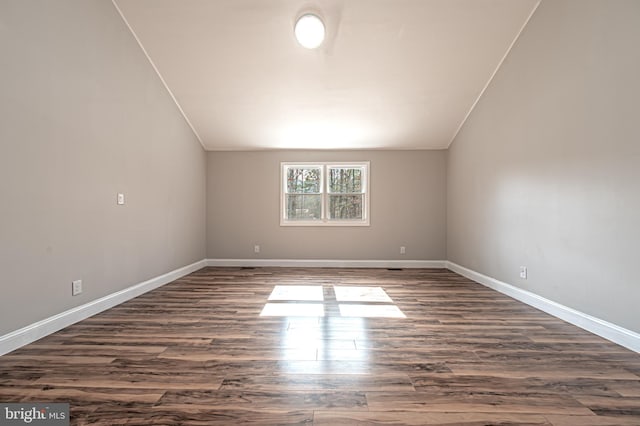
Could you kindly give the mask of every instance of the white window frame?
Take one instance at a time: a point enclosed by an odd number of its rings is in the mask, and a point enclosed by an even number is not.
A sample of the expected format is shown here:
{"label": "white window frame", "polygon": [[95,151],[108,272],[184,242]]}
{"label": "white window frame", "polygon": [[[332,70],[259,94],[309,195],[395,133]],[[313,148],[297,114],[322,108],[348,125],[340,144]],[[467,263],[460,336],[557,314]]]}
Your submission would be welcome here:
{"label": "white window frame", "polygon": [[[370,161],[359,161],[357,162],[281,162],[280,173],[280,226],[370,226]],[[287,176],[286,169],[294,167],[316,167],[321,169],[321,181],[320,185],[321,203],[321,218],[317,220],[288,220],[286,217],[286,190],[287,186],[286,177]],[[329,190],[328,189],[328,169],[333,167],[348,168],[364,168],[362,180],[363,208],[363,218],[358,220],[330,219],[328,217]]]}

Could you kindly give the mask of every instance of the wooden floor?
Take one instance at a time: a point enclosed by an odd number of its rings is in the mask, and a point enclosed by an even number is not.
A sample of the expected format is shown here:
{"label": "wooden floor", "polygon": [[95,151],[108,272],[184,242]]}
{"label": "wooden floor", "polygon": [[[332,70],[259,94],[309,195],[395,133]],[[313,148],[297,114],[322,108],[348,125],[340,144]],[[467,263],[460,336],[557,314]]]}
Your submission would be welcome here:
{"label": "wooden floor", "polygon": [[[443,269],[405,270],[368,269],[206,268],[0,358],[0,402],[69,402],[72,410],[72,424],[133,425],[294,424],[341,425],[369,424],[450,425],[640,425],[640,355],[625,349]],[[325,317],[263,317],[259,316],[275,285],[323,285],[324,303]],[[407,318],[375,318],[341,317],[333,286],[381,286]]]}

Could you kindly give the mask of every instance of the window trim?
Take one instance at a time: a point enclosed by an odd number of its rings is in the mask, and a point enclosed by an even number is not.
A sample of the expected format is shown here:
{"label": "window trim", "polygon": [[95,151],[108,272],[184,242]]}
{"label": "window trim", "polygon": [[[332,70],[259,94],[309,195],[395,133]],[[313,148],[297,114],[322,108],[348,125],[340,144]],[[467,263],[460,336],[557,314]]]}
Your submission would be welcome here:
{"label": "window trim", "polygon": [[[280,162],[280,169],[279,185],[280,191],[280,226],[307,227],[345,227],[343,226],[353,227],[370,226],[370,161],[351,161],[349,162]],[[304,167],[314,166],[321,168],[321,219],[312,221],[306,220],[286,220],[286,169],[290,167]],[[332,167],[352,168],[364,168],[364,174],[362,183],[364,200],[363,203],[363,220],[350,220],[328,219],[328,207],[329,194],[328,169]]]}

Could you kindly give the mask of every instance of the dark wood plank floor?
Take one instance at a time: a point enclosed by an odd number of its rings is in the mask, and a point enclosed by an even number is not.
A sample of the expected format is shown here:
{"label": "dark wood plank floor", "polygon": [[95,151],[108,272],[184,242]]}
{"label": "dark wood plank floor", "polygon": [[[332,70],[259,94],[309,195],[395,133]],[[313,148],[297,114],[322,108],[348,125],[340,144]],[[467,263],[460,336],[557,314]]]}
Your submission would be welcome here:
{"label": "dark wood plank floor", "polygon": [[[224,424],[419,425],[640,425],[640,356],[446,270],[431,269],[390,271],[383,269],[206,268],[0,358],[0,402],[34,401],[71,403],[72,424],[201,425]],[[332,285],[381,286],[408,318],[372,318],[340,317]],[[259,317],[274,285],[323,285],[325,317]]]}

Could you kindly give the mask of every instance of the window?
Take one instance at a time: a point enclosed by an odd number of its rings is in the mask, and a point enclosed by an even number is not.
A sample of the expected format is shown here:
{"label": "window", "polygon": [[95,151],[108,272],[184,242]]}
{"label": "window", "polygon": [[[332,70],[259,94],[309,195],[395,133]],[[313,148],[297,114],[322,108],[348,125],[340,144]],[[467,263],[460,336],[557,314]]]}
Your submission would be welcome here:
{"label": "window", "polygon": [[369,162],[357,162],[355,163],[281,163],[281,208],[280,225],[285,226],[369,226]]}

